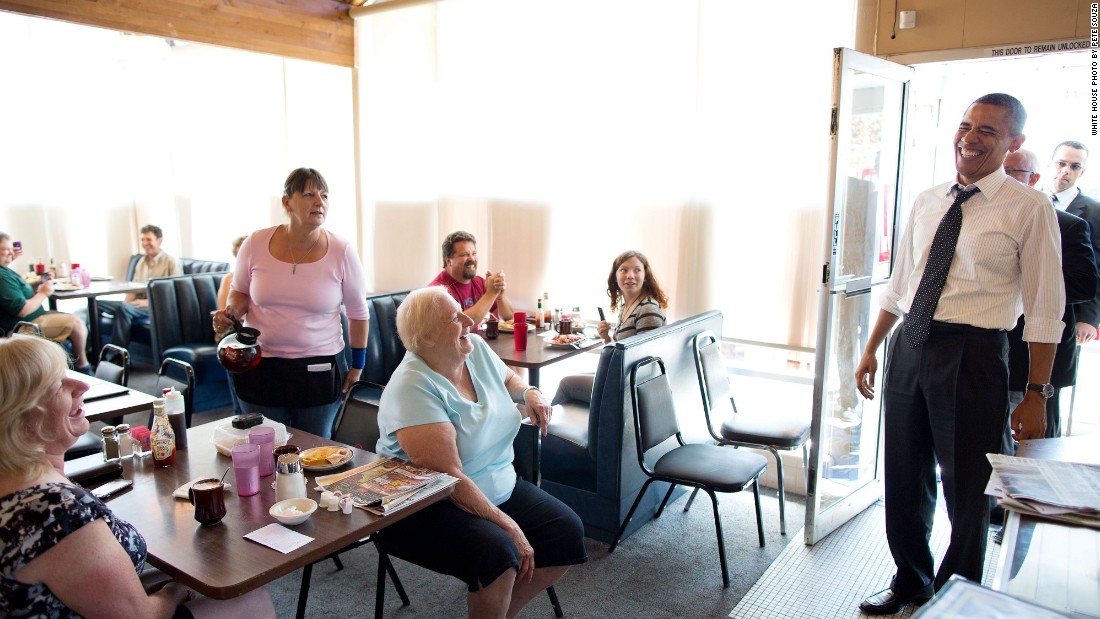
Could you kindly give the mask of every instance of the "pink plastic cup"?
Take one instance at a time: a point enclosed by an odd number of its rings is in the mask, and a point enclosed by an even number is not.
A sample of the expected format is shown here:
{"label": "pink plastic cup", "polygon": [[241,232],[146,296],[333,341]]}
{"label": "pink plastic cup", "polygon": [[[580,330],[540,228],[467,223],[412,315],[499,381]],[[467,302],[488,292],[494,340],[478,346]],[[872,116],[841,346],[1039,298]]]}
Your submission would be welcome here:
{"label": "pink plastic cup", "polygon": [[237,487],[237,494],[242,497],[256,495],[259,491],[259,464],[260,445],[249,443],[233,446],[231,454]]}
{"label": "pink plastic cup", "polygon": [[272,457],[272,450],[274,447],[275,433],[275,429],[269,426],[253,427],[248,432],[248,440],[250,444],[255,444],[260,447],[259,454],[259,476],[264,477],[272,475],[274,471],[274,460]]}

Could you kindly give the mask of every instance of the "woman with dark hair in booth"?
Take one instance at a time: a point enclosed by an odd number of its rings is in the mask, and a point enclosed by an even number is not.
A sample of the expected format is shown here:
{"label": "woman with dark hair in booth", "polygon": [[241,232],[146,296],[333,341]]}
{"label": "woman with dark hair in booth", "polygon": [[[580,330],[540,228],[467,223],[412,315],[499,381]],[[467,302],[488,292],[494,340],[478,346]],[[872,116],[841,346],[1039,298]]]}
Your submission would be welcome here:
{"label": "woman with dark hair in booth", "polygon": [[[659,285],[646,257],[640,251],[628,250],[615,258],[607,280],[607,293],[610,299],[612,311],[619,310],[618,322],[612,335],[611,323],[602,319],[597,326],[597,332],[605,343],[622,340],[628,337],[658,328],[666,324],[667,320],[664,311],[668,305],[668,297]],[[594,374],[579,374],[566,377],[560,382],[552,404],[559,404],[569,400],[590,402],[594,379]]]}

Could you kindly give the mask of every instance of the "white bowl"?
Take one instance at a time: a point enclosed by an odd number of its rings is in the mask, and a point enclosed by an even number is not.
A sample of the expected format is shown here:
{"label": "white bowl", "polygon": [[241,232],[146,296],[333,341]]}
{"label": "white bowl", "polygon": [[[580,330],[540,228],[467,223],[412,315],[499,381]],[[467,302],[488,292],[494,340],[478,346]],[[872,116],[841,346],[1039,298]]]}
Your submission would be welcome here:
{"label": "white bowl", "polygon": [[[269,514],[281,523],[285,525],[297,525],[302,523],[309,519],[313,512],[317,509],[318,505],[316,501],[306,498],[295,498],[284,500],[276,503],[269,508]],[[286,514],[285,511],[292,508],[296,509],[301,513],[296,513]]]}

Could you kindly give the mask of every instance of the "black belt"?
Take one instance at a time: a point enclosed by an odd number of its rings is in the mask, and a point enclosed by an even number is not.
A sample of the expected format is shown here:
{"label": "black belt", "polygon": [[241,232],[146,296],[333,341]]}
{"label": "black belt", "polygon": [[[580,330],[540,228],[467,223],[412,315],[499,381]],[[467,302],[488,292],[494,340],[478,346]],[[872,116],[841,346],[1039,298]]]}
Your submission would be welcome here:
{"label": "black belt", "polygon": [[1004,329],[999,329],[981,328],[966,324],[941,322],[933,320],[930,324],[930,332],[951,333],[965,333],[992,334],[1004,332]]}

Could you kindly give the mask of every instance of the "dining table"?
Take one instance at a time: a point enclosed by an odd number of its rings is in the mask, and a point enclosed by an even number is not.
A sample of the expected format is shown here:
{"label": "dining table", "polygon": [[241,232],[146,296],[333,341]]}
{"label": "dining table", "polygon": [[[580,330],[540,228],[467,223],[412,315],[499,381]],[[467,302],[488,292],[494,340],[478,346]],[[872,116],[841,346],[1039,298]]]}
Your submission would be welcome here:
{"label": "dining table", "polygon": [[[231,417],[188,429],[188,448],[177,451],[174,465],[155,469],[151,457],[122,460],[124,478],[134,481],[132,487],[109,499],[108,505],[114,514],[135,526],[148,542],[148,564],[205,596],[219,600],[236,597],[322,559],[379,530],[449,496],[451,487],[382,517],[357,508],[350,514],[318,508],[303,524],[286,527],[313,540],[287,554],[248,539],[244,535],[277,522],[268,510],[275,502],[274,475],[260,478],[260,493],[245,497],[237,495],[230,486],[225,497],[226,515],[216,524],[204,526],[194,520],[195,509],[187,499],[173,498],[173,492],[199,479],[222,478],[232,466],[231,459],[219,452],[212,440],[217,429],[231,423]],[[288,428],[289,442],[303,449],[340,443],[294,428]],[[379,459],[374,453],[351,447],[354,455],[348,464],[322,474],[338,473]],[[103,461],[100,454],[66,462],[66,470],[79,470]],[[307,472],[308,497],[317,500],[320,494],[314,488],[314,473]],[[236,486],[232,473],[224,479],[231,486]]]}
{"label": "dining table", "polygon": [[[583,332],[585,339],[570,345],[556,345],[550,341],[556,333],[552,329],[536,330],[532,325],[528,330],[526,351],[516,350],[514,333],[501,331],[498,338],[485,340],[494,353],[498,355],[506,365],[528,369],[529,375],[529,385],[540,388],[540,370],[549,365],[563,361],[574,356],[603,345],[603,341],[593,333]],[[484,330],[480,333],[484,338]]]}
{"label": "dining table", "polygon": [[[1100,617],[1100,587],[1096,573],[1100,567],[1100,529],[1090,526],[1079,526],[1061,521],[1051,520],[1006,506],[1004,536],[992,582],[993,589],[1036,603],[1073,617]],[[1095,466],[1100,466],[1100,454],[1096,449],[1096,435],[1073,436],[1020,441],[1016,457]],[[1084,480],[1059,479],[1058,483],[1068,487],[1079,484],[1084,487],[1081,492],[1094,492]]]}
{"label": "dining table", "polygon": [[83,298],[87,299],[87,304],[89,327],[89,339],[92,351],[96,353],[103,347],[98,316],[98,297],[109,295],[143,292],[147,289],[147,284],[143,282],[134,282],[92,281],[89,286],[78,288],[72,288],[66,282],[60,281],[55,284],[54,292],[49,296],[49,306],[51,310],[57,310],[58,301]]}
{"label": "dining table", "polygon": [[124,386],[71,370],[65,370],[68,377],[77,379],[89,385],[89,390],[85,393],[84,406],[84,416],[89,421],[97,421],[119,417],[129,414],[147,411],[152,411],[152,407],[155,396]]}

